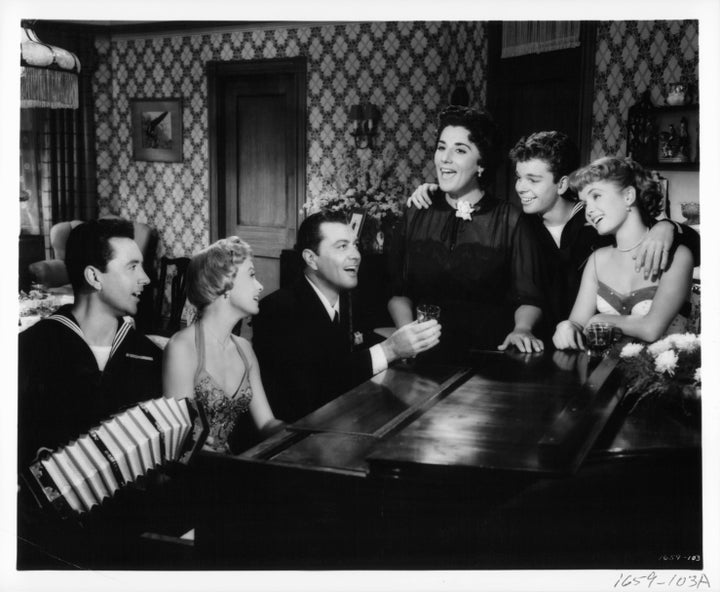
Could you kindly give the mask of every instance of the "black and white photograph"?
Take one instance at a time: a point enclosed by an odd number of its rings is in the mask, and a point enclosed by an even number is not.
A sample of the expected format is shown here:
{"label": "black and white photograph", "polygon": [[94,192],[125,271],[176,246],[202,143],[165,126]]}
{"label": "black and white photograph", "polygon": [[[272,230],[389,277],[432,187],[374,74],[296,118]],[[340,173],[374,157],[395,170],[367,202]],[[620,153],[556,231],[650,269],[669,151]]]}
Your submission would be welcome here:
{"label": "black and white photograph", "polygon": [[3,310],[9,407],[3,421],[3,590],[622,590],[720,590],[719,378],[716,362],[720,319],[717,264],[712,261],[717,193],[720,7],[711,1],[608,3],[457,2],[389,7],[373,1],[351,8],[315,1],[305,8],[281,2],[247,11],[226,1],[129,3],[123,10],[72,0],[66,12],[40,0],[13,0],[3,8],[3,103],[10,118],[3,142],[3,186],[21,192],[17,211],[5,200],[9,263],[18,266],[18,288],[5,283]]}

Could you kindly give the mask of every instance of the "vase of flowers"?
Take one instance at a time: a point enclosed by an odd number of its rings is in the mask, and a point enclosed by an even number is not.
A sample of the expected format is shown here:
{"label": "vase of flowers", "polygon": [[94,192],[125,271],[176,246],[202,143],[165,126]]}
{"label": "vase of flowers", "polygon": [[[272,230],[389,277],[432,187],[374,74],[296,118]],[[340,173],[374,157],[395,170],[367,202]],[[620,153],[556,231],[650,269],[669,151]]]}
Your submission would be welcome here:
{"label": "vase of flowers", "polygon": [[302,206],[306,215],[325,209],[344,212],[349,218],[351,211],[361,208],[367,214],[359,240],[364,251],[382,251],[388,243],[389,235],[402,214],[406,199],[406,189],[398,179],[396,171],[396,153],[389,145],[378,158],[374,158],[371,149],[349,150],[335,161],[335,175],[330,179],[324,179],[322,189],[318,195],[309,198]]}
{"label": "vase of flowers", "polygon": [[667,409],[680,412],[681,418],[699,425],[700,417],[701,387],[701,352],[700,337],[692,333],[670,335],[649,345],[637,343],[628,343],[621,349],[619,367],[628,386],[623,401],[629,408],[630,413],[641,405],[659,404]]}

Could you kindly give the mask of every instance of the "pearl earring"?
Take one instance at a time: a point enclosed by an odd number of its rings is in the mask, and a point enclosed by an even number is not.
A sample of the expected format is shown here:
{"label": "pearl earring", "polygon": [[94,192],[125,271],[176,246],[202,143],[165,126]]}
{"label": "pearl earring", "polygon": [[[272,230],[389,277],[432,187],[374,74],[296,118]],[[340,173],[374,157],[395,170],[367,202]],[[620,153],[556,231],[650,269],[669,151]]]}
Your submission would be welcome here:
{"label": "pearl earring", "polygon": [[627,206],[626,209],[627,212],[631,212],[631,207],[629,206]]}

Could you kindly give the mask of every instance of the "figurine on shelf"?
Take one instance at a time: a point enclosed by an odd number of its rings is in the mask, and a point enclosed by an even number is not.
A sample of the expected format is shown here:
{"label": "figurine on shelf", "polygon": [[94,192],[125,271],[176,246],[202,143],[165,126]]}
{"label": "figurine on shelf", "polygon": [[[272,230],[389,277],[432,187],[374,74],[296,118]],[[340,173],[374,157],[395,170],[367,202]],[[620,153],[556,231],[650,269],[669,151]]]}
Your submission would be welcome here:
{"label": "figurine on shelf", "polygon": [[677,144],[678,140],[674,124],[670,123],[668,129],[668,136],[667,140],[668,154],[670,157],[674,156],[677,152],[678,145]]}
{"label": "figurine on shelf", "polygon": [[657,139],[653,122],[652,111],[652,105],[650,97],[650,93],[646,91],[642,96],[638,102],[629,109],[628,124],[628,156],[640,162],[653,162],[656,158],[656,143]]}
{"label": "figurine on shelf", "polygon": [[682,117],[680,127],[680,134],[676,130],[674,124],[670,123],[668,127],[668,131],[661,132],[659,137],[660,141],[658,155],[660,161],[669,162],[687,162],[689,159],[689,137],[687,131],[687,119]]}
{"label": "figurine on shelf", "polygon": [[682,160],[689,160],[689,151],[690,147],[689,142],[688,126],[688,122],[686,117],[682,117],[680,123],[680,127],[678,143],[678,155],[684,159]]}

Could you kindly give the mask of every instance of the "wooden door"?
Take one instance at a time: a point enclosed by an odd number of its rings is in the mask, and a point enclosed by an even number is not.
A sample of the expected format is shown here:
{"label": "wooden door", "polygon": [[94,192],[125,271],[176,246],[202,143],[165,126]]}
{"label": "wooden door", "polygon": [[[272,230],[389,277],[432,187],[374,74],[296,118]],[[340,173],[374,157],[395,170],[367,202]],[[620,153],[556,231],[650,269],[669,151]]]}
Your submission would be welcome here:
{"label": "wooden door", "polygon": [[[502,153],[505,157],[520,137],[542,130],[556,130],[565,132],[579,145],[582,162],[588,162],[590,151],[592,94],[594,81],[595,23],[581,22],[580,47],[510,58],[500,58],[502,23],[493,22],[489,28],[488,77],[488,108],[498,123],[503,137]],[[514,189],[514,167],[504,158],[497,174],[496,189],[499,198],[506,198],[520,205]]]}
{"label": "wooden door", "polygon": [[231,62],[212,62],[208,64],[208,78],[211,180],[211,240],[231,235],[238,235],[250,244],[254,253],[257,274],[267,294],[279,287],[279,260],[282,249],[292,247],[295,241],[299,210],[305,199],[305,164],[306,160],[305,127],[306,66],[304,58]]}

